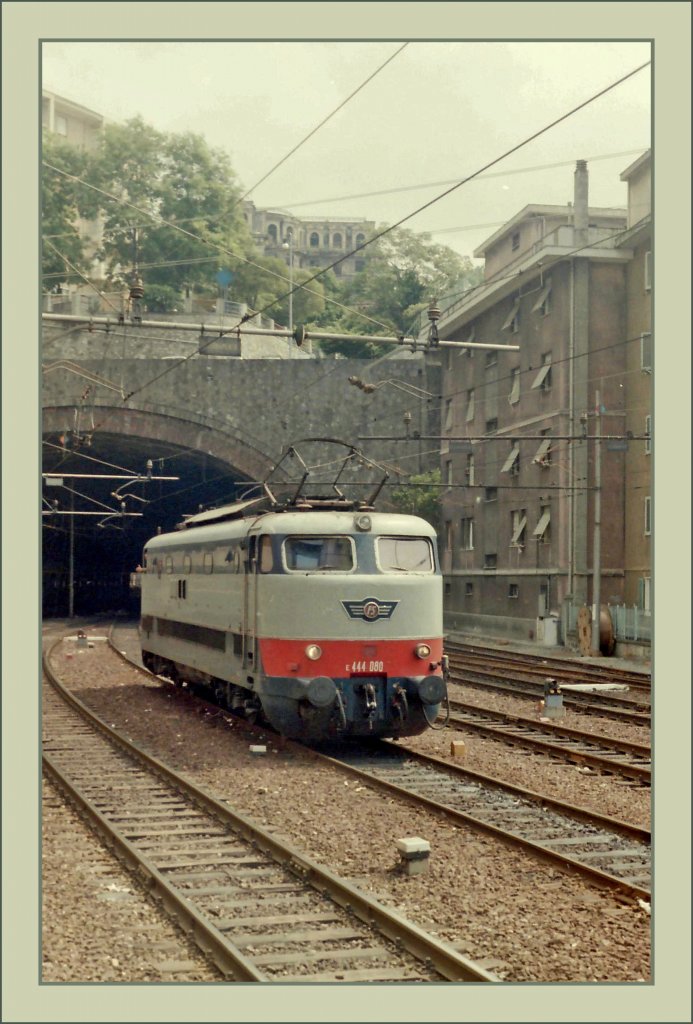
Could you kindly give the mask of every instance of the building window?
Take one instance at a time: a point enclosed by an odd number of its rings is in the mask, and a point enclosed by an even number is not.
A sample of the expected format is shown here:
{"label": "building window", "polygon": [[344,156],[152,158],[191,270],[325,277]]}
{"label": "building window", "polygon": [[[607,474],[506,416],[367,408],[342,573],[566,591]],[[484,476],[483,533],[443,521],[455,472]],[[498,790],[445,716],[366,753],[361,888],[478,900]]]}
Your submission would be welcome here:
{"label": "building window", "polygon": [[508,315],[502,325],[502,330],[509,330],[513,333],[517,333],[519,329],[519,321],[520,298],[517,298],[514,302],[512,307]]}
{"label": "building window", "polygon": [[527,513],[526,509],[517,509],[511,511],[511,547],[523,548],[525,544],[525,538],[527,519]]}
{"label": "building window", "polygon": [[519,474],[520,465],[520,461],[519,457],[520,453],[519,446],[519,442],[513,442],[511,450],[506,460],[501,469],[501,473],[510,473],[511,475],[515,475]]}
{"label": "building window", "polygon": [[551,440],[548,429],[540,432],[546,437],[541,442],[533,459],[532,462],[546,468],[551,465]]}
{"label": "building window", "polygon": [[646,332],[641,334],[641,369],[646,372],[651,372],[652,368],[652,336],[651,332]]}
{"label": "building window", "polygon": [[474,518],[461,518],[461,540],[460,544],[461,550],[470,551],[474,549]]}
{"label": "building window", "polygon": [[516,583],[509,583],[508,596],[511,599],[515,599],[519,598],[519,585]]}
{"label": "building window", "polygon": [[465,478],[467,486],[474,486],[475,482],[475,462],[473,454],[467,454],[465,470]]}
{"label": "building window", "polygon": [[356,236],[355,243],[358,247],[364,244],[365,240],[365,236],[363,233],[358,233]]}
{"label": "building window", "polygon": [[498,492],[496,487],[486,487],[484,490],[484,498],[485,502],[490,502],[497,501],[498,497]]}
{"label": "building window", "polygon": [[278,238],[278,232],[277,225],[272,223],[268,225],[267,231],[271,244],[276,245]]}
{"label": "building window", "polygon": [[535,303],[532,308],[533,313],[538,313],[542,316],[547,316],[550,311],[551,281],[547,281],[541,291]]}
{"label": "building window", "polygon": [[514,232],[511,237],[511,247],[512,251],[517,251],[520,246],[520,232]]}
{"label": "building window", "polygon": [[542,356],[542,364],[531,386],[532,389],[540,389],[547,392],[551,387],[551,353],[544,353]]}
{"label": "building window", "polygon": [[465,582],[465,597],[473,597],[473,582]]}
{"label": "building window", "polygon": [[333,247],[339,249],[343,248],[343,241],[341,233],[335,233],[333,236]]}
{"label": "building window", "polygon": [[316,232],[311,232],[309,242],[310,247],[314,248],[319,247],[320,243],[319,234]]}
{"label": "building window", "polygon": [[497,565],[497,557],[496,553],[485,553],[484,558],[484,569],[496,569]]}
{"label": "building window", "polygon": [[647,496],[644,500],[644,532],[645,536],[651,535],[652,518],[651,503],[651,497]]}
{"label": "building window", "polygon": [[517,404],[520,399],[520,371],[519,366],[511,370],[510,378],[511,380],[511,388],[509,396],[509,402],[512,404]]}
{"label": "building window", "polygon": [[67,120],[65,116],[55,114],[54,123],[54,129],[55,133],[65,136],[67,136],[68,132],[67,127]]}
{"label": "building window", "polygon": [[492,433],[498,430],[498,422],[497,418],[493,418],[486,421],[485,428],[485,433]]}
{"label": "building window", "polygon": [[469,389],[467,392],[467,401],[466,416],[465,418],[468,423],[473,421],[475,413],[475,394],[474,389]]}
{"label": "building window", "polygon": [[485,359],[485,367],[491,367],[497,364],[498,360],[498,354],[497,350],[491,350],[486,352]]}
{"label": "building window", "polygon": [[652,418],[650,414],[645,417],[645,432],[646,436],[644,452],[647,455],[651,454],[652,450],[652,440],[651,436],[652,428]]}
{"label": "building window", "polygon": [[533,535],[539,542],[548,543],[550,539],[550,529],[551,513],[550,506],[541,506],[540,511],[540,516],[536,526],[533,531]]}
{"label": "building window", "polygon": [[652,252],[648,250],[645,252],[644,263],[644,290],[647,292],[651,291],[652,285]]}
{"label": "building window", "polygon": [[647,615],[651,615],[651,577],[643,577],[638,580],[638,607]]}

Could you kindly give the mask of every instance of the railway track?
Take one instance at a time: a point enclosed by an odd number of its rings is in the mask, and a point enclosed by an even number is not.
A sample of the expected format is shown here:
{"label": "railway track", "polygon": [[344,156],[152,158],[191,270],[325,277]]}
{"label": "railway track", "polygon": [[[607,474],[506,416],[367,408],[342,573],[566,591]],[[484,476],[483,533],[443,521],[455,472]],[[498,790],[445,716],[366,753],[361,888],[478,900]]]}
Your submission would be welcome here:
{"label": "railway track", "polygon": [[514,668],[521,667],[529,672],[535,672],[542,678],[549,675],[563,682],[607,684],[613,683],[625,685],[632,689],[650,692],[651,682],[649,673],[632,671],[620,667],[601,665],[564,658],[517,652],[508,652],[491,648],[449,640],[445,644],[447,651],[456,655],[462,655],[471,662],[486,663],[490,661],[499,666]]}
{"label": "railway track", "polygon": [[601,736],[557,724],[545,724],[522,716],[480,707],[451,699],[449,724],[516,746],[520,746],[574,763],[588,766],[604,774],[617,775],[645,785],[651,783],[651,750],[649,746]]}
{"label": "railway track", "polygon": [[53,689],[45,692],[43,765],[47,776],[75,804],[121,860],[147,882],[154,895],[200,947],[226,980],[262,982],[386,982],[497,981],[496,977],[293,848],[279,836],[262,829],[137,748],[107,725],[61,686],[44,657],[44,669]]}
{"label": "railway track", "polygon": [[453,645],[449,650],[451,682],[490,691],[496,691],[534,700],[543,697],[546,679],[555,679],[562,690],[564,705],[576,711],[610,718],[646,726],[650,724],[649,689],[646,699],[643,691],[641,697],[631,697],[612,691],[593,692],[568,689],[572,685],[591,685],[589,680],[576,683],[574,670],[568,669],[565,674],[541,664],[541,659],[537,659],[538,664],[528,668],[522,663],[516,664],[513,657],[506,655],[501,659],[495,658],[496,651],[481,655],[474,648],[470,654]]}
{"label": "railway track", "polygon": [[633,897],[649,900],[651,875],[650,834],[648,830],[518,787],[409,749],[402,743],[382,742],[363,745],[352,743],[328,752],[319,745],[302,746],[318,759],[324,759],[409,801],[425,805],[429,809],[482,829],[571,871],[576,871],[598,883]]}
{"label": "railway track", "polygon": [[451,764],[433,756],[421,754],[389,741],[374,742],[367,745],[352,745],[337,752],[319,754],[366,780],[374,782],[390,792],[493,834],[502,839],[629,896],[648,900],[650,896],[651,863],[649,831],[589,811]]}

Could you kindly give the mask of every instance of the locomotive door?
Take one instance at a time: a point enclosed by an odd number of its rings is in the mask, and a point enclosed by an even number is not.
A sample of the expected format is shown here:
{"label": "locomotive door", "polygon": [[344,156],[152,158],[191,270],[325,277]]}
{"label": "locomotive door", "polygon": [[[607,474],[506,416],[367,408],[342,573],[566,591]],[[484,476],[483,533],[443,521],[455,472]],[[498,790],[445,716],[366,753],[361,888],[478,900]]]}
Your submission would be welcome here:
{"label": "locomotive door", "polygon": [[268,557],[271,563],[271,542],[268,536],[262,536],[250,535],[248,539],[247,557],[245,566],[244,581],[243,622],[243,667],[251,670],[258,667],[257,662],[258,595],[258,574],[272,567],[266,564]]}
{"label": "locomotive door", "polygon": [[250,670],[254,669],[256,654],[256,617],[257,595],[256,575],[257,567],[257,536],[249,536],[247,542],[246,556],[244,564],[243,585],[243,668]]}

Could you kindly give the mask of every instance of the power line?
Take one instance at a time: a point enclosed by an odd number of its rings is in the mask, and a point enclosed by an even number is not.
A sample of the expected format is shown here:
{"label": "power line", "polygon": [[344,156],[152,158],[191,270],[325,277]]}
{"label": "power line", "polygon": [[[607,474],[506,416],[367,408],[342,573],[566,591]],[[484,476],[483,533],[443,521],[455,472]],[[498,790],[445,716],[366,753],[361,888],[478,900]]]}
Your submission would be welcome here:
{"label": "power line", "polygon": [[[156,221],[156,226],[167,226],[202,244],[210,246],[217,252],[247,264],[284,282],[288,279],[283,275],[261,265],[219,244],[180,227],[178,223],[164,219],[160,215],[151,213],[151,218]],[[345,305],[329,296],[319,294],[306,286],[321,275],[316,273],[305,282],[297,283],[291,290],[268,303],[262,310],[250,312],[234,326],[239,326],[252,316],[260,315],[301,289],[319,297],[368,321],[387,330],[395,328],[371,317],[359,310]],[[43,166],[97,192],[107,198],[147,216],[147,211],[143,210],[135,205],[100,188],[43,160]]]}
{"label": "power line", "polygon": [[405,42],[370,75],[344,100],[283,157],[238,200],[234,206],[240,203],[282,165],[340,110],[355,96],[378,74],[405,49],[409,43]]}
{"label": "power line", "polygon": [[[395,187],[364,193],[308,200],[292,203],[263,204],[262,210],[277,208],[291,210],[299,207],[331,202],[347,201],[353,199],[376,197],[454,184],[458,179],[447,180]],[[573,160],[513,169],[478,175],[477,180],[510,177],[516,175],[569,166],[573,166],[575,160]],[[426,232],[433,235],[486,228],[495,227],[504,222],[497,221],[480,224],[474,224],[430,230]],[[648,149],[647,145],[637,149],[585,157],[586,161],[590,163],[634,155]],[[175,220],[178,225],[196,221],[200,217],[191,217]],[[104,236],[123,232],[124,228],[105,229]],[[67,237],[72,233],[64,233],[42,236],[47,239]],[[141,268],[147,267],[164,266],[169,264],[140,264]],[[171,261],[171,266],[176,263],[201,262],[200,261]],[[148,221],[130,227],[147,227]],[[221,222],[222,217],[214,220],[208,220],[208,224]],[[58,275],[44,275],[44,279]]]}
{"label": "power line", "polygon": [[[523,147],[553,128],[649,66],[651,62],[647,61],[597,92],[587,99],[506,151],[422,206],[366,241],[315,274],[304,283],[303,288],[325,274],[351,256],[377,241],[420,213]],[[185,363],[211,345],[216,338],[199,347],[198,351],[180,359],[140,386],[127,394],[123,400],[125,402]],[[267,305],[259,311],[260,315],[272,306],[286,298],[298,288],[294,288]],[[80,180],[53,166],[53,169],[75,180]],[[189,237],[196,237],[184,229],[171,224]],[[250,318],[247,313],[235,326],[239,326]],[[134,205],[123,201],[128,207]],[[91,189],[96,186],[88,185]]]}
{"label": "power line", "polygon": [[[315,205],[323,203],[347,201],[355,199],[376,197],[456,184],[459,179],[449,179],[440,181],[428,182],[411,185],[395,187],[374,191],[295,202],[270,204],[285,209],[290,210],[305,206]],[[519,168],[485,174],[476,175],[477,180],[484,180],[493,178],[513,176],[519,174],[530,173],[573,165],[574,161],[562,161],[553,163]],[[584,158],[591,162],[612,159],[628,156],[643,152],[647,147],[643,147],[636,150],[630,150]],[[449,228],[431,232],[437,234],[446,231],[464,230],[475,228],[495,226],[491,224],[473,225],[462,228]]]}

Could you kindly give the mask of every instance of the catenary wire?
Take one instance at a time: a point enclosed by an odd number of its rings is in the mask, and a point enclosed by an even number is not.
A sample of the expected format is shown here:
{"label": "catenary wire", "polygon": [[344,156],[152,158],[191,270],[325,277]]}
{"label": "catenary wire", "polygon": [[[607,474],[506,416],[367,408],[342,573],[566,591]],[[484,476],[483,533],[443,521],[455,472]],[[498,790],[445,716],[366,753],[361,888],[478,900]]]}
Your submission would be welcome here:
{"label": "catenary wire", "polygon": [[[414,211],[369,239],[365,242],[318,272],[303,283],[302,288],[322,276],[349,257],[377,241],[418,214],[501,161],[601,97],[650,65],[648,61],[619,78],[564,114],[554,120],[479,169],[418,208]],[[216,339],[211,339],[196,352],[180,359],[139,387],[128,393],[122,401],[125,402],[192,358],[212,343]],[[293,287],[289,292],[267,304],[259,313],[261,314],[298,289]],[[53,169],[75,180],[80,180],[53,166]],[[184,229],[171,225],[186,234],[196,237]],[[236,327],[240,327],[244,321],[242,317]],[[134,205],[119,199],[129,207]],[[230,334],[235,329],[231,327],[227,330]],[[90,188],[96,187],[84,182]]]}

